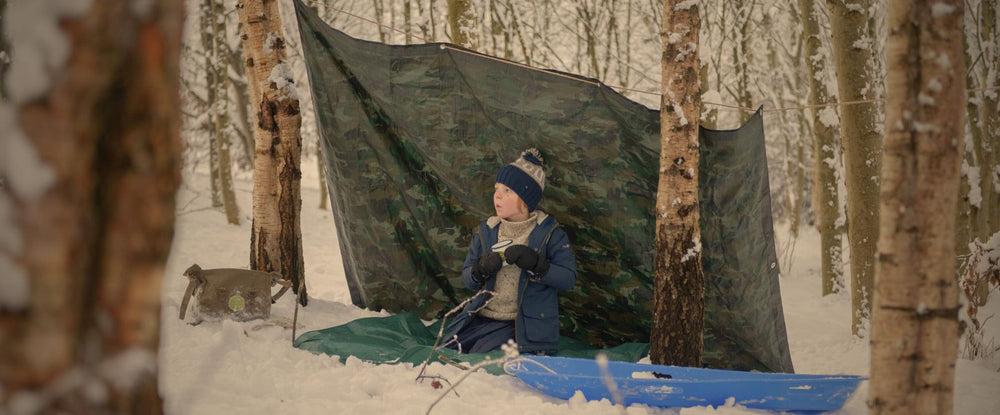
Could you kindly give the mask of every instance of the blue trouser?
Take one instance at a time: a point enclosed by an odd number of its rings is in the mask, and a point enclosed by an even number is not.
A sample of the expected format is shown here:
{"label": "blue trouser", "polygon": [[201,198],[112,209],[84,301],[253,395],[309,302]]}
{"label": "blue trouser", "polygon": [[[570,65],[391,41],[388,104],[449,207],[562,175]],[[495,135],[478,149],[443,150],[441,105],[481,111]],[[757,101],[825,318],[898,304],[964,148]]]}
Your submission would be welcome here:
{"label": "blue trouser", "polygon": [[515,339],[515,326],[513,320],[501,321],[475,315],[470,322],[457,333],[457,343],[448,344],[447,348],[458,349],[461,344],[460,351],[464,353],[483,353],[499,349],[502,345],[506,344],[509,339]]}

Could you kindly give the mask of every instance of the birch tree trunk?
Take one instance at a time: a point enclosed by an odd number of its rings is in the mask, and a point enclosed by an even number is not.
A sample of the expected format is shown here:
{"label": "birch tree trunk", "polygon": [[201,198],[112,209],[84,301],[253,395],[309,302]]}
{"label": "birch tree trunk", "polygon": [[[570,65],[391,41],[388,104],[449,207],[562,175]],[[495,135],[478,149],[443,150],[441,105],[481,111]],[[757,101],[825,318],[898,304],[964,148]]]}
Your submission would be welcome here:
{"label": "birch tree trunk", "polygon": [[698,132],[700,110],[699,61],[699,39],[700,17],[698,5],[685,2],[678,8],[673,0],[664,0],[661,38],[663,45],[661,60],[661,142],[660,171],[657,195],[654,265],[654,312],[650,340],[650,357],[653,363],[698,367],[702,366],[704,321],[704,276],[701,264],[700,220],[698,191],[698,167],[700,158]]}
{"label": "birch tree trunk", "polygon": [[874,414],[950,414],[953,409],[953,391],[959,332],[958,309],[958,286],[955,276],[954,240],[956,207],[964,130],[965,76],[961,45],[964,1],[960,0],[935,1],[901,0],[889,4],[887,135],[882,179],[879,251],[871,337],[871,377],[869,397],[870,412]]}
{"label": "birch tree trunk", "polygon": [[251,98],[256,110],[253,204],[253,219],[250,256],[250,267],[255,270],[279,273],[292,282],[293,292],[297,293],[302,305],[306,305],[308,301],[305,291],[300,217],[301,211],[301,147],[299,103],[290,66],[285,61],[286,54],[277,0],[245,0],[237,9],[244,32],[242,36],[248,81],[251,86]]}
{"label": "birch tree trunk", "polygon": [[[815,154],[814,171],[815,177],[813,191],[818,193],[818,202],[814,208],[821,237],[821,274],[822,296],[839,292],[844,287],[842,262],[842,240],[843,230],[839,221],[840,209],[837,168],[839,157],[835,128],[830,124],[835,116],[835,109],[831,107],[819,108],[814,106],[811,110],[813,125],[814,156]],[[832,101],[830,94],[822,80],[826,78],[827,58],[821,49],[819,14],[812,0],[798,0],[801,10],[806,50],[806,64],[808,69],[809,95],[809,105],[815,105]]]}
{"label": "birch tree trunk", "polygon": [[[23,88],[11,89],[13,131],[4,131],[4,151],[18,149],[23,168],[4,172],[10,180],[0,188],[0,204],[5,212],[0,253],[2,291],[0,310],[0,413],[19,413],[29,401],[31,413],[163,413],[162,401],[158,394],[157,357],[159,344],[162,278],[173,235],[176,190],[180,182],[179,62],[184,3],[164,0],[149,2],[138,8],[134,2],[109,0],[64,8],[59,21],[48,22],[59,29],[68,49],[65,62],[52,62],[47,90],[25,92]],[[14,5],[11,18],[26,18]]]}
{"label": "birch tree trunk", "polygon": [[[852,332],[856,335],[862,335],[865,322],[870,319],[876,248],[878,237],[878,201],[879,175],[882,153],[882,138],[877,129],[876,105],[872,103],[841,105],[841,142],[843,147],[846,178],[852,284]],[[842,102],[857,101],[875,98],[866,95],[877,81],[871,68],[872,56],[870,46],[867,11],[870,7],[870,0],[861,0],[848,6],[844,0],[827,0],[830,11],[834,56],[837,74],[839,95]]]}

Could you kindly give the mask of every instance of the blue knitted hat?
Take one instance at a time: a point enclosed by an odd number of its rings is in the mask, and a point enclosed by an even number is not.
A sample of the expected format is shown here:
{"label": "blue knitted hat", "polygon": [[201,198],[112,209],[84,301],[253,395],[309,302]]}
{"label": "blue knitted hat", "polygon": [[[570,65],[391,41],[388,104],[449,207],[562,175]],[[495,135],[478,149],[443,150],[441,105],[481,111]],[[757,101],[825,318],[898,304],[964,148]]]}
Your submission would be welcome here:
{"label": "blue knitted hat", "polygon": [[512,189],[526,204],[530,212],[534,211],[541,199],[545,184],[545,175],[542,157],[536,148],[529,148],[521,153],[518,159],[500,169],[496,178],[496,183],[500,183]]}

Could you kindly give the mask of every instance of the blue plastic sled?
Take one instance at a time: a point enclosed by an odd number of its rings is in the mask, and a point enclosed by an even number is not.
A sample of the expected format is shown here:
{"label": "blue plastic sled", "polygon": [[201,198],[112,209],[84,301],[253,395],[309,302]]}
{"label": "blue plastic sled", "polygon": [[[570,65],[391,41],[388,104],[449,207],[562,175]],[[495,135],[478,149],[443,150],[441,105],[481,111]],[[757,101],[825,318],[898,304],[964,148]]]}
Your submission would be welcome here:
{"label": "blue plastic sled", "polygon": [[623,404],[628,405],[636,403],[659,407],[723,406],[729,398],[734,398],[736,404],[751,408],[788,411],[827,411],[839,409],[865,378],[857,376],[765,373],[643,364],[609,361],[604,377],[596,360],[545,356],[526,357],[535,362],[514,362],[507,365],[506,370],[534,388],[558,398],[569,399],[579,389],[588,400],[606,399],[615,403],[606,380],[611,379]]}

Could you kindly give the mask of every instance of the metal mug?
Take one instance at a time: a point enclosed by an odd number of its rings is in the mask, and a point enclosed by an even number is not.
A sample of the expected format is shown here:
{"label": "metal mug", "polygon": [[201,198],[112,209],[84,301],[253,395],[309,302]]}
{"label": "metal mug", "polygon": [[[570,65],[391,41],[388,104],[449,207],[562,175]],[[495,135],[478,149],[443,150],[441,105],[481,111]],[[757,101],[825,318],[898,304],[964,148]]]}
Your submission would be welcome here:
{"label": "metal mug", "polygon": [[491,246],[491,251],[499,254],[501,258],[504,263],[506,261],[505,256],[505,251],[509,246],[513,245],[513,240],[502,240],[504,241],[499,241]]}

